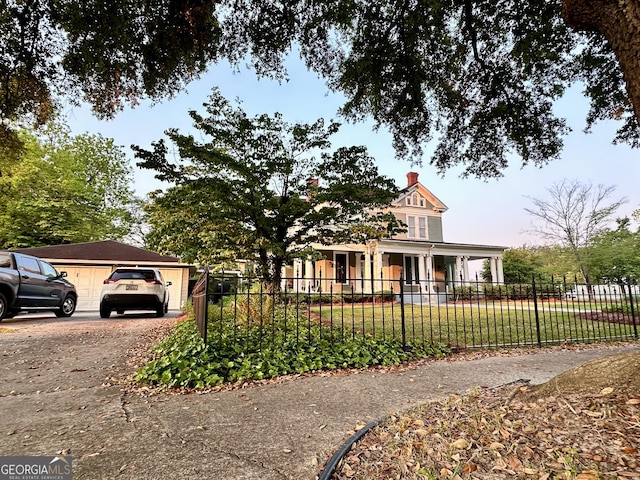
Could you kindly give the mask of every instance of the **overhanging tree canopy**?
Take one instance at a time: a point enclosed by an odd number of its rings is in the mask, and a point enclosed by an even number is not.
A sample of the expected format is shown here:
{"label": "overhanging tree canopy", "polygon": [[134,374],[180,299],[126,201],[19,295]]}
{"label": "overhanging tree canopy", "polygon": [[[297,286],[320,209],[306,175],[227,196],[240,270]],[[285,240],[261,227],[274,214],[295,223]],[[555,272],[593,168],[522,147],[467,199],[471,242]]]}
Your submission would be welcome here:
{"label": "overhanging tree canopy", "polygon": [[177,148],[178,163],[174,163],[167,144],[162,140],[155,143],[152,152],[134,146],[141,167],[156,170],[156,178],[174,184],[169,189],[153,192],[148,221],[152,229],[146,239],[159,251],[180,255],[186,261],[214,262],[242,258],[255,260],[263,277],[277,288],[282,266],[289,260],[308,254],[311,243],[359,243],[392,235],[402,228],[390,210],[390,203],[397,198],[398,191],[393,181],[379,174],[373,158],[368,155],[365,147],[351,146],[331,151],[330,137],[337,131],[339,125],[318,120],[312,124],[291,124],[284,122],[279,114],[248,117],[240,106],[235,107],[214,90],[206,107],[207,116],[189,112],[204,141],[171,129],[166,135]]}
{"label": "overhanging tree canopy", "polygon": [[20,132],[24,147],[22,153],[15,158],[0,157],[0,248],[17,248],[111,239],[122,239],[129,233],[136,222],[132,215],[131,206],[135,203],[139,204],[132,191],[132,171],[121,148],[113,144],[113,140],[97,135],[81,135],[73,137],[61,128],[52,128],[47,136],[38,137],[26,132]]}
{"label": "overhanging tree canopy", "polygon": [[468,175],[499,176],[513,152],[525,163],[542,164],[558,156],[567,125],[552,110],[553,103],[572,83],[583,82],[591,104],[586,127],[606,118],[622,121],[616,140],[638,145],[640,106],[640,6],[633,0],[538,0],[524,1],[502,0],[387,0],[372,2],[357,0],[221,0],[216,3],[203,0],[83,0],[2,0],[0,4],[0,115],[6,144],[10,144],[11,122],[31,120],[38,122],[48,119],[61,98],[87,100],[101,116],[111,116],[127,102],[134,104],[146,96],[156,100],[176,92],[210,65],[224,58],[236,63],[248,58],[260,74],[284,79],[283,60],[295,44],[308,67],[326,79],[330,88],[345,94],[344,116],[355,120],[371,115],[379,126],[390,128],[399,157],[420,158],[422,144],[434,138],[440,142],[431,161],[441,170],[460,163]]}

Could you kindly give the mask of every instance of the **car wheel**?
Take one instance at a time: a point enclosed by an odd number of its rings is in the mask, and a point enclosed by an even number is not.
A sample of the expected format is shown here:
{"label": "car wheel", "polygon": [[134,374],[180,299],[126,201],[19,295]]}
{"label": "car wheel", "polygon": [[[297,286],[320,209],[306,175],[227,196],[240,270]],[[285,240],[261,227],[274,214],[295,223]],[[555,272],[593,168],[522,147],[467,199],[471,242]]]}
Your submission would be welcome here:
{"label": "car wheel", "polygon": [[111,313],[111,309],[107,306],[102,304],[100,306],[100,317],[103,318],[109,318]]}
{"label": "car wheel", "polygon": [[156,309],[156,317],[161,318],[159,317],[163,317],[165,313],[164,306],[162,305]]}
{"label": "car wheel", "polygon": [[64,300],[62,305],[60,309],[54,312],[57,317],[70,317],[75,311],[77,303],[75,297],[69,294]]}
{"label": "car wheel", "polygon": [[8,312],[7,311],[8,305],[7,300],[4,294],[0,293],[0,321],[6,317]]}

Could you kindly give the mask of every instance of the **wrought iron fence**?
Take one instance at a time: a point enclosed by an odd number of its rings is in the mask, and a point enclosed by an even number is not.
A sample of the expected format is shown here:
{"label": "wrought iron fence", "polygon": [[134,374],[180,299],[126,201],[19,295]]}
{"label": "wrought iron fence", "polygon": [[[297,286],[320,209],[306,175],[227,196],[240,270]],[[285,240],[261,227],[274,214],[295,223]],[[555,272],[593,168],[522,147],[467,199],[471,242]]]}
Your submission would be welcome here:
{"label": "wrought iron fence", "polygon": [[207,267],[205,267],[203,272],[194,286],[191,295],[195,322],[205,345],[207,342],[208,320],[208,300],[209,296],[208,292],[209,288],[209,271]]}
{"label": "wrought iron fence", "polygon": [[225,339],[240,345],[257,342],[247,342],[247,335],[258,336],[258,346],[286,343],[291,347],[306,342],[328,341],[337,342],[345,339],[372,336],[396,341],[405,348],[420,344],[445,344],[455,348],[515,347],[521,346],[634,339],[638,338],[640,287],[636,285],[605,285],[589,286],[567,281],[508,284],[494,284],[477,281],[449,283],[427,281],[407,283],[402,279],[359,279],[336,285],[333,279],[311,278],[285,278],[277,290],[255,278],[219,277],[210,283],[209,293],[208,331],[209,338]]}

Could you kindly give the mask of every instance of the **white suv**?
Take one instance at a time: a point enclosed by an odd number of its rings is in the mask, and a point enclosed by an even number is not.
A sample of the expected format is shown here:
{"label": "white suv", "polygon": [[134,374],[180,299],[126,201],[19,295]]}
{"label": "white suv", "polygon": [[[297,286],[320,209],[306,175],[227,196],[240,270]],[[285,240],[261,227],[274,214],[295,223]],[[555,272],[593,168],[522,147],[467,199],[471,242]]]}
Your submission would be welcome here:
{"label": "white suv", "polygon": [[171,285],[171,281],[165,283],[159,270],[154,268],[130,267],[121,267],[115,269],[108,278],[104,280],[101,294],[100,309],[100,318],[108,318],[114,309],[120,315],[126,310],[155,310],[157,317],[162,317],[168,311],[169,293],[167,287]]}

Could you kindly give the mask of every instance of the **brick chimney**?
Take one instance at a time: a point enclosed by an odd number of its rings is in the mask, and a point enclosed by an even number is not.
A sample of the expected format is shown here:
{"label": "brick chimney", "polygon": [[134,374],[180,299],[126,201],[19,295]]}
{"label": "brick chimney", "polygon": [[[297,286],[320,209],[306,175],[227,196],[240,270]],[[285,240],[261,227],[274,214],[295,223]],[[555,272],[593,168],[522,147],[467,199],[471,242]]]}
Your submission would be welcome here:
{"label": "brick chimney", "polygon": [[419,174],[416,172],[409,172],[408,174],[407,172],[408,187],[410,187],[417,183],[418,183],[418,178]]}

